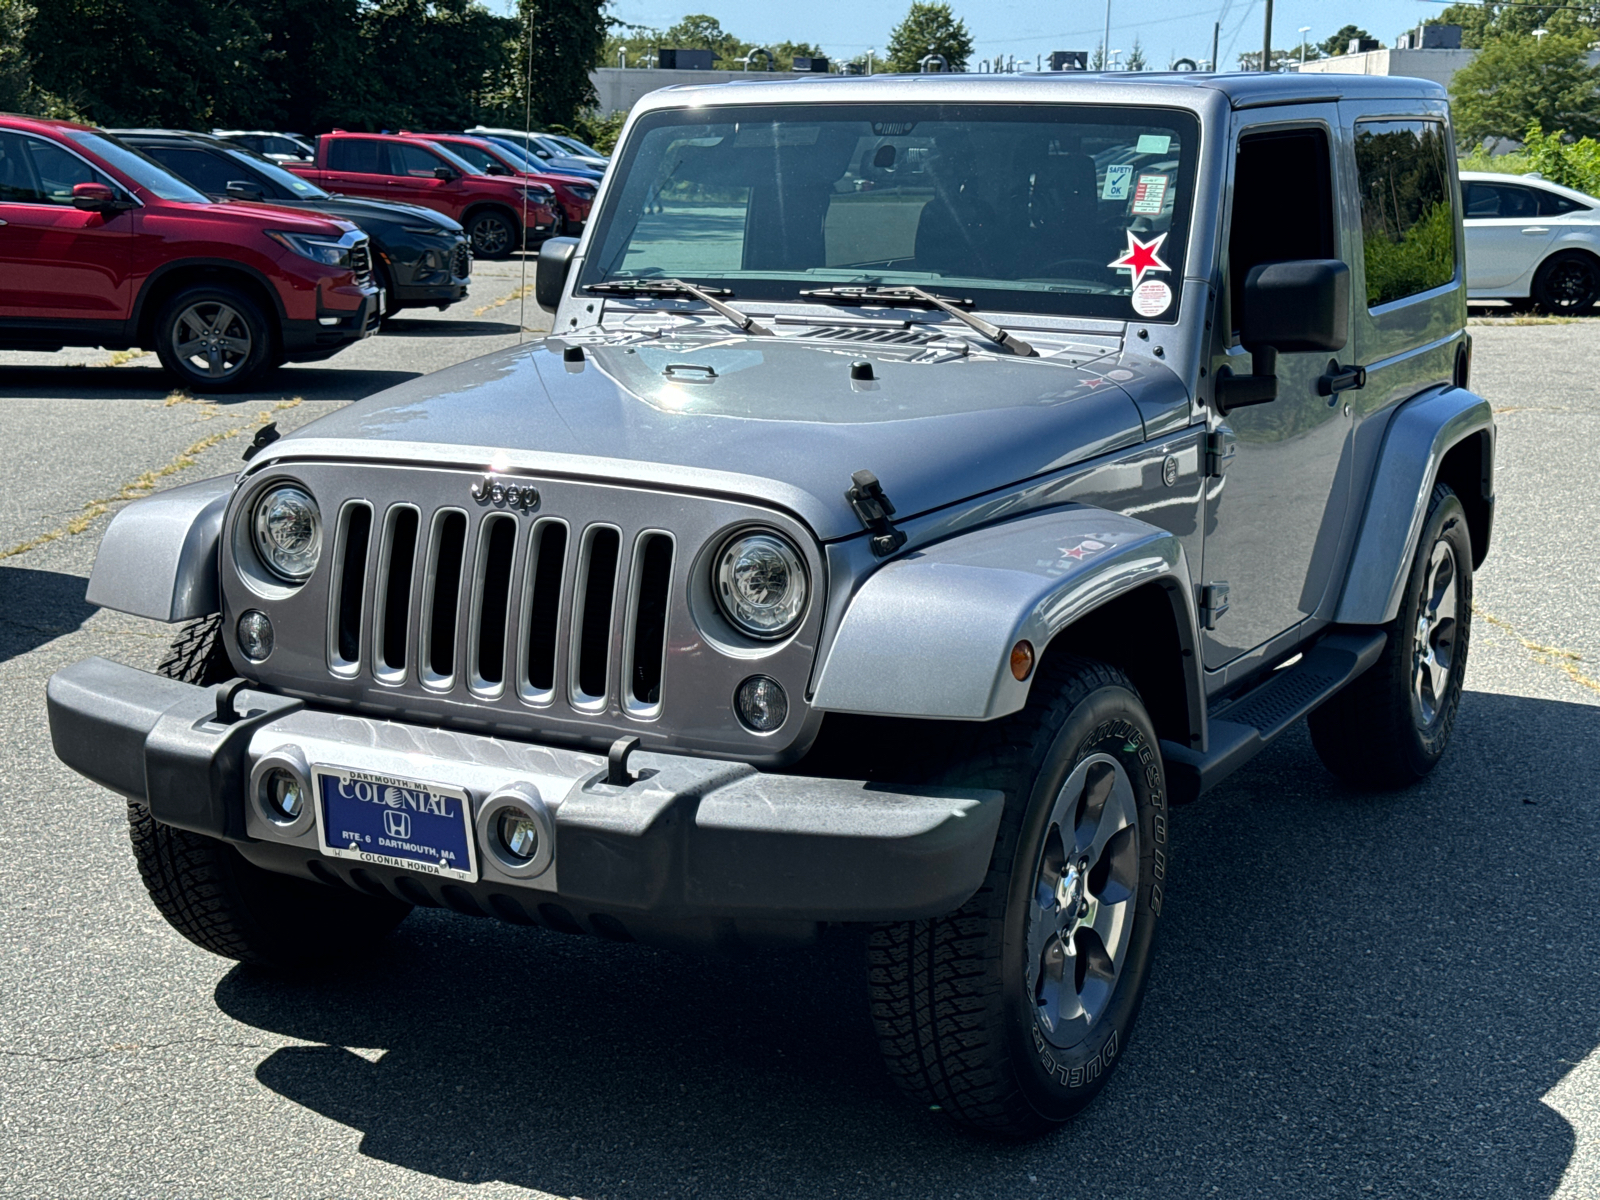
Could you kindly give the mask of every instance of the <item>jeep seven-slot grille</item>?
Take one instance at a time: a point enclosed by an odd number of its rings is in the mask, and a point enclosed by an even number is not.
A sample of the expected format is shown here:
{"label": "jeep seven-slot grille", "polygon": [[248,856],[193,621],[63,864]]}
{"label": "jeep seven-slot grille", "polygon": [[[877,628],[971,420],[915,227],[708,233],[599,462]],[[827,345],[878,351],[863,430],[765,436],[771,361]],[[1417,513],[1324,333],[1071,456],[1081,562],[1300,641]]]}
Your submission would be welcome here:
{"label": "jeep seven-slot grille", "polygon": [[565,679],[564,705],[578,713],[602,713],[619,707],[637,717],[660,712],[674,546],[672,535],[650,530],[626,543],[619,528],[601,521],[573,528],[564,518],[442,508],[426,516],[411,504],[395,503],[379,513],[359,501],[346,506],[335,545],[328,622],[328,663],[334,675],[366,674],[386,684],[418,683],[432,693],[463,690],[486,699],[510,693],[535,707],[551,704]]}

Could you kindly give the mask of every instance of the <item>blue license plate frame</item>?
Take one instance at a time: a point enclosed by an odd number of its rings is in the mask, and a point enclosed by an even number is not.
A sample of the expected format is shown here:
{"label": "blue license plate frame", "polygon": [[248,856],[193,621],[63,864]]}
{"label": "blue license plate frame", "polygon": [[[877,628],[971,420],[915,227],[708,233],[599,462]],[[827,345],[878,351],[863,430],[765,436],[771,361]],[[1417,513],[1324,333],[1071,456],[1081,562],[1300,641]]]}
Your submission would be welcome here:
{"label": "blue license plate frame", "polygon": [[479,879],[470,793],[457,786],[329,765],[316,765],[312,767],[318,847],[323,855],[468,882]]}

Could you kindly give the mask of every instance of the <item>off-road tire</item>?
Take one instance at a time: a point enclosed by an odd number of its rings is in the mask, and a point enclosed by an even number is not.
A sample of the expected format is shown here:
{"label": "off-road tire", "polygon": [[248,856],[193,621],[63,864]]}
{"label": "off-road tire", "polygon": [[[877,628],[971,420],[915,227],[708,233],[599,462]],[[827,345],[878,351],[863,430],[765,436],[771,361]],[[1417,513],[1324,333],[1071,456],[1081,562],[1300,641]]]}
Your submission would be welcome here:
{"label": "off-road tire", "polygon": [[[911,1099],[973,1129],[1012,1137],[1033,1136],[1066,1120],[1092,1100],[1120,1059],[1143,997],[1168,860],[1166,787],[1156,735],[1136,689],[1120,670],[1086,659],[1054,657],[1042,663],[1026,709],[1006,719],[977,727],[975,739],[939,783],[1003,790],[1006,801],[988,873],[977,893],[957,911],[945,917],[877,925],[868,938],[870,1011],[889,1072]],[[1124,966],[1102,1014],[1078,1045],[1064,1051],[1044,1041],[1035,1000],[1025,978],[1024,913],[1044,849],[1052,807],[1075,768],[1096,754],[1112,756],[1125,769],[1137,799],[1138,875],[1132,898],[1133,928]]]}
{"label": "off-road tire", "polygon": [[[1438,483],[1434,488],[1397,617],[1385,627],[1389,639],[1377,663],[1308,716],[1312,743],[1325,766],[1342,779],[1358,787],[1387,791],[1415,784],[1432,770],[1447,748],[1458,712],[1469,651],[1473,578],[1471,542],[1465,512],[1451,487]],[[1448,547],[1456,568],[1448,685],[1426,721],[1413,694],[1417,672],[1418,629],[1435,552],[1442,542]]]}
{"label": "off-road tire", "polygon": [[[162,303],[155,317],[154,334],[155,349],[162,366],[191,392],[223,393],[247,388],[280,361],[276,326],[253,299],[237,288],[216,284],[204,284],[183,289]],[[179,354],[174,343],[176,325],[185,314],[196,310],[196,306],[209,317],[221,314],[219,306],[225,306],[234,315],[226,322],[236,344],[248,338],[248,350],[226,374],[212,375],[196,369],[190,361]]]}
{"label": "off-road tire", "polygon": [[[249,862],[229,843],[155,822],[146,804],[131,799],[127,805],[131,844],[144,885],[164,919],[191,942],[219,956],[261,966],[295,970],[350,958],[352,948],[373,947],[404,919],[411,907],[399,901],[364,895],[262,870]],[[191,623],[179,633],[157,673],[204,687],[225,681],[235,676],[221,645],[221,616],[216,615]]]}

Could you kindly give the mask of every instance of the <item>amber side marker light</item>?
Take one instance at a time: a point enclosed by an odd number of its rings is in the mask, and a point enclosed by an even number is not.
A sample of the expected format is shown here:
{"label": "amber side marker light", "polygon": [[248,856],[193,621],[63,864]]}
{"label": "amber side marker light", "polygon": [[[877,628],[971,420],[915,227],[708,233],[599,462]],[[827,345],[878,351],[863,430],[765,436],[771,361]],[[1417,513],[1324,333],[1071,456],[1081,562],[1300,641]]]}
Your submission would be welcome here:
{"label": "amber side marker light", "polygon": [[1010,655],[1010,668],[1014,678],[1020,681],[1025,681],[1031,673],[1035,660],[1035,653],[1032,644],[1025,640],[1020,640],[1012,649]]}

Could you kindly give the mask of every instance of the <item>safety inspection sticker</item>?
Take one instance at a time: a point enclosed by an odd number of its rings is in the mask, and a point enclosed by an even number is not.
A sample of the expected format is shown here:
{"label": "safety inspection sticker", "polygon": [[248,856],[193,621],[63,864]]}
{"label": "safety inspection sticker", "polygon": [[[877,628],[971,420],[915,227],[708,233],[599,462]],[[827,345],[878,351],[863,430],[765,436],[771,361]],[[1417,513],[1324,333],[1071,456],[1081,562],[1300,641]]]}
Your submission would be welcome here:
{"label": "safety inspection sticker", "polygon": [[1127,200],[1129,193],[1134,169],[1131,164],[1116,164],[1107,167],[1101,194],[1102,200]]}
{"label": "safety inspection sticker", "polygon": [[1167,283],[1159,280],[1147,280],[1134,288],[1131,297],[1132,306],[1138,315],[1149,318],[1156,317],[1167,311],[1171,306],[1173,294]]}
{"label": "safety inspection sticker", "polygon": [[1167,153],[1170,148],[1172,137],[1168,135],[1140,134],[1136,146],[1136,153]]}
{"label": "safety inspection sticker", "polygon": [[1134,191],[1131,213],[1136,214],[1158,215],[1162,212],[1168,188],[1169,176],[1165,174],[1140,174]]}

